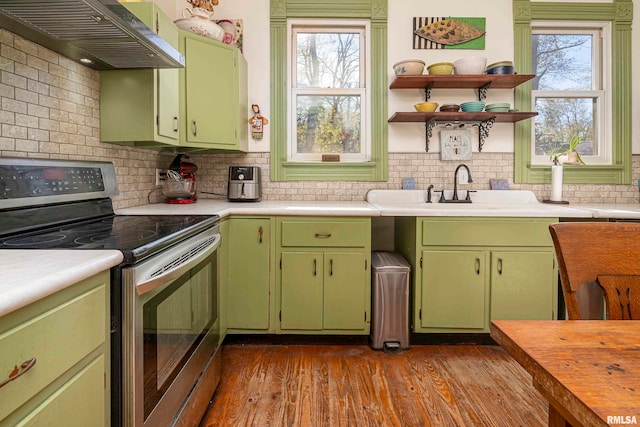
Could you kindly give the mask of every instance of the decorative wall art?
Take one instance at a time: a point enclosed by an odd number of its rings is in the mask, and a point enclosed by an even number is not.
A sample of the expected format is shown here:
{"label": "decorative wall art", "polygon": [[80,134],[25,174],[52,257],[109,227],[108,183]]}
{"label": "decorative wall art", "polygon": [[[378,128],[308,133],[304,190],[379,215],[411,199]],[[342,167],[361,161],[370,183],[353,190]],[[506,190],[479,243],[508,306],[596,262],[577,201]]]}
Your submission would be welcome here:
{"label": "decorative wall art", "polygon": [[441,158],[443,160],[468,160],[472,159],[472,150],[471,131],[466,129],[460,130],[443,130],[440,132]]}
{"label": "decorative wall art", "polygon": [[475,17],[413,17],[413,49],[466,49],[483,50],[485,47],[485,18]]}

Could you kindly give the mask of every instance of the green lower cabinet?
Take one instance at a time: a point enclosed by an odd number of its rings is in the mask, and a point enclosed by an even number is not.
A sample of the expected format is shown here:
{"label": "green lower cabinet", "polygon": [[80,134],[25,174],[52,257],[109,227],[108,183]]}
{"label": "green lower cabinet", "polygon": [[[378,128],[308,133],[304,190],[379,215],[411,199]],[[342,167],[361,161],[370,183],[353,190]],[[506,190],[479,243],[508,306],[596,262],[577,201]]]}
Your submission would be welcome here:
{"label": "green lower cabinet", "polygon": [[421,304],[417,310],[415,323],[424,328],[453,328],[476,329],[482,330],[485,326],[487,317],[486,288],[488,281],[486,255],[485,251],[463,250],[456,251],[428,250],[422,252],[423,267],[422,274]]}
{"label": "green lower cabinet", "polygon": [[550,223],[557,222],[557,218],[469,218],[459,217],[437,218],[396,218],[395,235],[395,248],[412,264],[413,292],[413,305],[412,328],[414,332],[489,332],[490,321],[500,319],[544,320],[557,318],[557,271],[552,243],[548,229]]}
{"label": "green lower cabinet", "polygon": [[281,330],[302,330],[311,331],[334,330],[356,331],[363,330],[367,325],[367,294],[366,290],[368,271],[365,253],[333,252],[282,252],[281,294]]}
{"label": "green lower cabinet", "polygon": [[226,271],[224,275],[226,322],[227,329],[234,333],[265,332],[271,330],[271,270],[270,266],[271,258],[271,220],[267,218],[233,218],[225,222],[223,241],[226,264]]}
{"label": "green lower cabinet", "polygon": [[556,318],[554,299],[556,286],[554,278],[556,274],[553,251],[514,250],[509,252],[501,251],[492,251],[491,256],[492,271],[491,290],[491,320],[543,320]]}
{"label": "green lower cabinet", "polygon": [[355,330],[362,329],[365,316],[366,293],[364,287],[367,282],[367,275],[370,271],[364,268],[366,263],[366,256],[362,253],[336,253],[330,252],[324,254],[325,265],[324,270],[323,329],[340,329]]}
{"label": "green lower cabinet", "polygon": [[110,367],[109,357],[110,319],[109,300],[110,272],[105,271],[21,308],[0,318],[0,371],[5,378],[14,370],[21,366],[28,365],[16,378],[0,387],[0,426],[64,426],[77,427],[110,425]]}
{"label": "green lower cabinet", "polygon": [[279,217],[276,222],[276,249],[279,253],[276,281],[279,287],[278,297],[280,322],[277,333],[324,334],[368,334],[370,330],[371,268],[370,218],[342,217]]}
{"label": "green lower cabinet", "polygon": [[312,330],[319,331],[323,329],[323,254],[311,252],[284,252],[280,255],[282,260],[281,299],[281,330]]}

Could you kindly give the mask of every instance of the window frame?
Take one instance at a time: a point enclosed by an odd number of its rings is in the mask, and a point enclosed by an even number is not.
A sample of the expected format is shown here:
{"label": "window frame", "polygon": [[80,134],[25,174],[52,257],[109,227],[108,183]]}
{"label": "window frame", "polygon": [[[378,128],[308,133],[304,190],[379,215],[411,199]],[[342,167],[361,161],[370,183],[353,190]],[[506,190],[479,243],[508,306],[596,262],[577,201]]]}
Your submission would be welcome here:
{"label": "window frame", "polygon": [[[387,64],[387,0],[346,0],[326,2],[319,2],[315,0],[271,0],[270,34],[271,58],[271,130],[270,177],[272,181],[384,181],[388,180],[387,103],[388,81]],[[370,73],[371,77],[370,92],[370,117],[368,129],[370,133],[371,160],[364,162],[296,162],[287,160],[288,103],[287,44],[287,22],[291,19],[326,19],[330,21],[338,19],[368,20],[370,27]]]}
{"label": "window frame", "polygon": [[[532,34],[552,34],[556,35],[569,34],[591,35],[594,42],[592,49],[592,79],[591,90],[532,90],[531,111],[535,111],[536,101],[541,98],[588,99],[596,99],[597,107],[593,119],[599,156],[582,156],[586,163],[592,165],[612,165],[611,92],[611,27],[610,22],[597,21],[581,22],[572,22],[568,25],[563,21],[532,21]],[[531,165],[549,165],[551,161],[548,155],[540,156],[535,154],[535,126],[532,126]]]}
{"label": "window frame", "polygon": [[[370,107],[369,103],[370,95],[370,51],[369,47],[370,29],[369,22],[365,20],[333,20],[329,21],[290,19],[288,23],[288,65],[287,69],[288,79],[291,83],[288,88],[288,108],[287,157],[288,161],[301,162],[316,162],[321,161],[321,153],[297,153],[297,105],[295,100],[297,96],[359,96],[361,101],[361,122],[360,126],[361,144],[361,151],[357,153],[340,153],[342,161],[365,162],[371,160],[371,141],[369,129],[370,115]],[[313,32],[334,33],[346,33],[350,31],[360,33],[360,88],[297,88],[297,46],[295,42],[297,34]]]}
{"label": "window frame", "polygon": [[[611,122],[612,136],[611,165],[565,166],[563,181],[567,183],[612,184],[627,184],[631,182],[632,174],[631,149],[631,64],[632,60],[631,41],[631,26],[633,14],[633,4],[631,0],[614,0],[610,3],[540,2],[528,0],[513,0],[514,22],[514,62],[517,70],[521,73],[530,73],[532,69],[531,40],[531,21],[565,21],[570,22],[603,21],[611,23]],[[532,120],[526,120],[514,124],[514,183],[549,183],[551,179],[551,165],[531,165]],[[531,81],[515,88],[515,108],[526,110],[532,107]]]}

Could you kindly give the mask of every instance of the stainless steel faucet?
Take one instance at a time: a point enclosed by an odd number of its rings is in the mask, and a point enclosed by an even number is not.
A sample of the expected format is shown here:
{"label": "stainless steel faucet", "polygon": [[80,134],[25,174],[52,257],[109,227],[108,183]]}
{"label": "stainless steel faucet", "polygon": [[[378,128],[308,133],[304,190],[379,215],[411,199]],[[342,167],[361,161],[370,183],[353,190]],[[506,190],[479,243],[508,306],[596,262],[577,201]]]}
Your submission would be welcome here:
{"label": "stainless steel faucet", "polygon": [[[466,169],[468,176],[468,183],[472,183],[473,182],[470,171],[467,165],[463,164],[459,164],[455,170],[454,175],[454,184],[452,200],[456,201],[460,199],[458,199],[457,190],[457,185],[458,173],[460,169],[461,168],[462,168]],[[468,192],[467,194],[467,198],[470,202],[469,194]]]}

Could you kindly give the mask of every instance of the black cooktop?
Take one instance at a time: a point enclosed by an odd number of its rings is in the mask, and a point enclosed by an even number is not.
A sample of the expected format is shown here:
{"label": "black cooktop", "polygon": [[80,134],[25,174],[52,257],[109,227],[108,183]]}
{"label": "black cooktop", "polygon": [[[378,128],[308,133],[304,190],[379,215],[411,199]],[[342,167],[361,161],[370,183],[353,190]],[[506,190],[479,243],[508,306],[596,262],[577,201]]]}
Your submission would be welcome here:
{"label": "black cooktop", "polygon": [[122,251],[125,257],[125,263],[133,263],[138,262],[148,256],[204,230],[214,225],[219,220],[219,216],[203,215],[158,215],[144,216],[115,215],[106,217],[50,227],[0,238],[0,249],[110,249]]}

